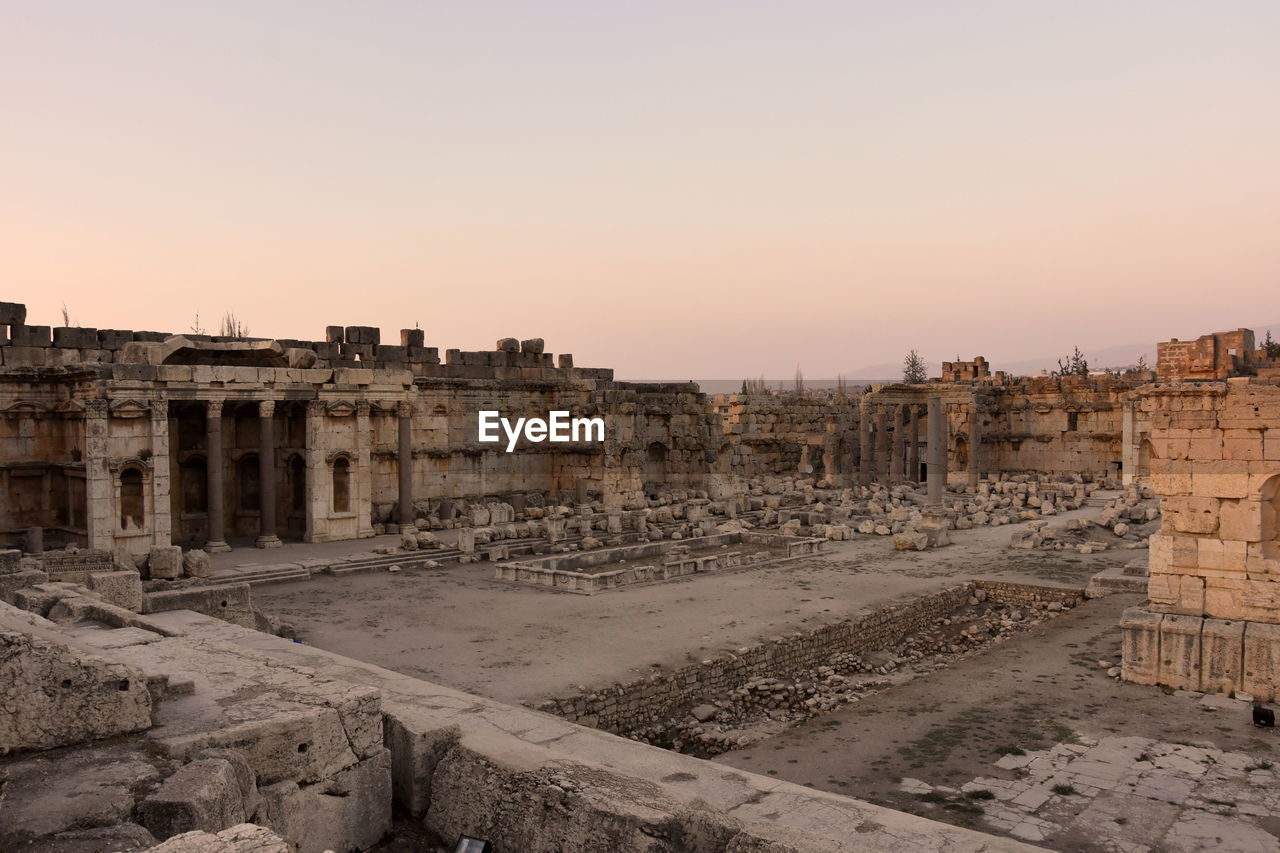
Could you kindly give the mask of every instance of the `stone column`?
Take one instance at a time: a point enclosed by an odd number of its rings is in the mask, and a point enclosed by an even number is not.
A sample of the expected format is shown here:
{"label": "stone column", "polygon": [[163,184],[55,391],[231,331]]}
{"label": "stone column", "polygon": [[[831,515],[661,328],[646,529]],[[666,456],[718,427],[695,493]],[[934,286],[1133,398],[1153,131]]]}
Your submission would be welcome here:
{"label": "stone column", "polygon": [[204,549],[208,552],[223,552],[231,550],[225,539],[224,494],[224,472],[222,432],[222,400],[211,400],[206,402],[206,435],[207,457],[206,465],[208,516],[208,539]]}
{"label": "stone column", "polygon": [[414,526],[412,440],[412,408],[410,403],[403,401],[397,404],[398,428],[398,452],[397,456],[398,474],[398,522],[402,529]]}
{"label": "stone column", "polygon": [[255,543],[256,547],[263,548],[281,547],[281,542],[277,535],[276,526],[276,476],[274,422],[274,401],[259,402],[260,434],[259,455],[260,489],[260,531]]}
{"label": "stone column", "polygon": [[941,397],[930,397],[927,404],[927,427],[928,431],[927,448],[927,505],[931,507],[941,507],[947,475],[947,465],[946,428]]}
{"label": "stone column", "polygon": [[907,470],[906,477],[908,481],[918,483],[920,478],[919,457],[919,413],[917,404],[910,404],[908,408],[908,423],[906,436],[907,446]]}
{"label": "stone column", "polygon": [[861,485],[869,485],[873,478],[873,450],[870,431],[870,425],[871,413],[865,404],[860,407],[858,437],[859,447],[858,480]]}
{"label": "stone column", "polygon": [[837,454],[837,428],[834,418],[828,417],[826,424],[826,435],[823,446],[823,465],[824,469],[823,478],[830,486],[834,486],[839,482],[837,478],[838,459]]}
{"label": "stone column", "polygon": [[904,407],[900,404],[892,406],[893,416],[893,431],[889,481],[894,483],[899,482],[903,479],[904,456]]}
{"label": "stone column", "polygon": [[1135,445],[1135,403],[1131,399],[1122,403],[1123,408],[1122,419],[1122,445],[1121,450],[1122,460],[1122,485],[1127,486],[1134,482],[1137,470],[1137,449]]}
{"label": "stone column", "polygon": [[980,399],[976,393],[971,399],[969,415],[969,447],[968,474],[968,487],[975,491],[983,475],[982,468],[983,464],[982,453],[982,428]]}
{"label": "stone column", "polygon": [[890,454],[886,412],[884,406],[878,406],[875,415],[875,472],[877,480],[884,485],[889,479]]}

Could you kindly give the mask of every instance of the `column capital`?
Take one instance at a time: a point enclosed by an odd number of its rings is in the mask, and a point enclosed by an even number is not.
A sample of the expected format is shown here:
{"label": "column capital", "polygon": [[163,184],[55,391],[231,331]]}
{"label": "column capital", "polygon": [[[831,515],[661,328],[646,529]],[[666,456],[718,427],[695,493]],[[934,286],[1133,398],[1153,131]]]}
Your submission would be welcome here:
{"label": "column capital", "polygon": [[106,399],[100,398],[93,398],[84,401],[84,407],[87,417],[107,417],[109,409],[109,403]]}
{"label": "column capital", "polygon": [[215,418],[221,417],[224,403],[224,399],[211,399],[203,401],[206,408],[206,415]]}
{"label": "column capital", "polygon": [[324,401],[317,399],[307,400],[306,409],[306,413],[308,417],[316,418],[327,416],[327,406]]}
{"label": "column capital", "polygon": [[259,401],[258,407],[259,409],[259,418],[273,418],[276,404],[274,400]]}
{"label": "column capital", "polygon": [[168,403],[167,399],[154,399],[149,401],[149,406],[151,410],[151,417],[154,419],[168,419]]}
{"label": "column capital", "polygon": [[371,405],[369,401],[365,399],[361,399],[356,402],[357,417],[369,417],[371,410]]}
{"label": "column capital", "polygon": [[396,405],[396,411],[399,418],[407,418],[412,416],[412,405],[407,401],[399,401]]}

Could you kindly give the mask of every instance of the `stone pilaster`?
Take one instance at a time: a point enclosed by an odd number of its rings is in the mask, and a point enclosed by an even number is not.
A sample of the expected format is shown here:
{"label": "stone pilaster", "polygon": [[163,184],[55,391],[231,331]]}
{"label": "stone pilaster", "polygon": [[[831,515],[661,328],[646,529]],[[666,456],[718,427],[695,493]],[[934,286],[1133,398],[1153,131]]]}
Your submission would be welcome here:
{"label": "stone pilaster", "polygon": [[87,515],[86,522],[88,547],[93,549],[112,550],[115,544],[114,536],[116,524],[115,502],[112,490],[112,477],[107,457],[109,408],[106,399],[91,399],[85,401],[85,442],[84,457],[86,465],[86,493]]}
{"label": "stone pilaster", "polygon": [[358,520],[357,538],[367,538],[374,536],[371,520],[372,492],[372,458],[373,430],[370,413],[370,403],[366,400],[358,400],[357,405],[357,453],[358,461],[353,476],[352,500]]}
{"label": "stone pilaster", "polygon": [[328,523],[329,509],[332,504],[332,482],[328,474],[323,441],[327,411],[324,402],[313,400],[307,404],[305,431],[305,526],[304,539],[308,542],[328,541]]}
{"label": "stone pilaster", "polygon": [[150,433],[152,457],[151,484],[152,510],[151,519],[153,544],[159,546],[172,545],[172,524],[169,423],[167,398],[151,401]]}

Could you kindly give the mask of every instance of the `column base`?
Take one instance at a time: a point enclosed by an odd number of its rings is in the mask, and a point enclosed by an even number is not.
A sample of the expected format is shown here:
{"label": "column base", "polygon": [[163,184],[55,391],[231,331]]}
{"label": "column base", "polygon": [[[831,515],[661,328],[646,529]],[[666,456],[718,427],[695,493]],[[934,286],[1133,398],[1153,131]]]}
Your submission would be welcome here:
{"label": "column base", "polygon": [[264,549],[271,548],[277,548],[282,547],[282,542],[276,535],[259,536],[255,541],[255,547]]}
{"label": "column base", "polygon": [[215,553],[228,552],[232,550],[228,543],[224,540],[219,539],[215,540],[210,540],[205,543],[204,550],[208,553]]}

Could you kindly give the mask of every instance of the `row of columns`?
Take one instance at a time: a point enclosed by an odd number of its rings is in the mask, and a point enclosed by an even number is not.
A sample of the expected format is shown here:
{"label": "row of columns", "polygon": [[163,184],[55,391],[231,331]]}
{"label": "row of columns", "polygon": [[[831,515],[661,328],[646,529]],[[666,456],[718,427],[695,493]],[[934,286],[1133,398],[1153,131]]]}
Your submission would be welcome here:
{"label": "row of columns", "polygon": [[[918,480],[920,468],[920,406],[916,404],[888,404],[864,408],[860,415],[854,457],[857,464],[858,480],[863,486],[874,482],[890,483]],[[928,427],[927,458],[930,503],[940,503],[947,476],[947,430],[942,397],[929,397],[926,406]],[[970,488],[976,488],[983,474],[981,408],[976,398],[969,408],[967,477]],[[892,438],[888,427],[890,411],[892,415]]]}
{"label": "row of columns", "polygon": [[[222,412],[223,400],[206,401],[206,439],[208,464],[206,468],[208,515],[208,539],[206,550],[214,552],[229,551],[230,547],[226,540],[224,505],[224,489]],[[255,545],[261,548],[281,547],[277,528],[274,412],[275,401],[259,401],[260,526]],[[403,526],[414,522],[412,484],[412,411],[409,403],[401,402],[397,406],[398,424],[398,520]],[[315,487],[314,478],[309,476],[307,486],[309,492]]]}

